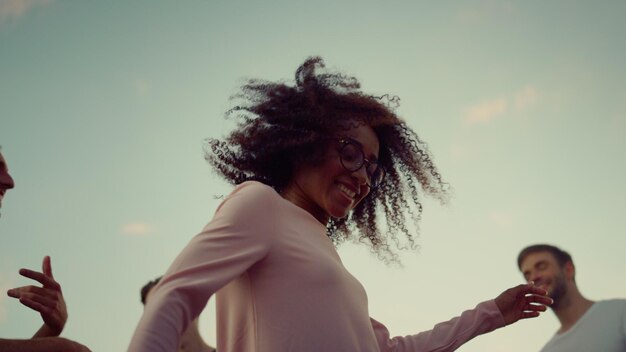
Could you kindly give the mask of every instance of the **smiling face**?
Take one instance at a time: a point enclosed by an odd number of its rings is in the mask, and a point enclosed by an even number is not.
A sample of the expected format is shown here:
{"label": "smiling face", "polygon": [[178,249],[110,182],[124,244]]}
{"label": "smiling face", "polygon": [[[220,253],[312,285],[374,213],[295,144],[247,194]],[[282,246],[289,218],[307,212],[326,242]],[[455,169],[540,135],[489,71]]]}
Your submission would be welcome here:
{"label": "smiling face", "polygon": [[0,152],[0,208],[2,205],[2,200],[5,194],[8,189],[12,189],[14,186],[14,182],[12,178],[8,172],[8,167],[6,162],[2,154]]}
{"label": "smiling face", "polygon": [[561,266],[553,255],[546,251],[541,251],[528,254],[521,263],[520,269],[528,282],[533,281],[535,285],[548,291],[548,295],[557,303],[568,293],[568,285],[573,282],[573,266],[570,261]]}
{"label": "smiling face", "polygon": [[[299,167],[294,174],[294,178],[290,184],[283,192],[283,197],[306,210],[324,224],[328,221],[329,217],[338,218],[343,218],[370,192],[369,180],[365,167],[352,172],[345,169],[342,165],[339,155],[341,145],[339,141],[334,141],[329,144],[323,160],[315,165],[307,165]],[[373,129],[368,126],[362,125],[346,131],[339,137],[350,140],[361,147],[366,159],[376,162],[379,152],[379,141]]]}

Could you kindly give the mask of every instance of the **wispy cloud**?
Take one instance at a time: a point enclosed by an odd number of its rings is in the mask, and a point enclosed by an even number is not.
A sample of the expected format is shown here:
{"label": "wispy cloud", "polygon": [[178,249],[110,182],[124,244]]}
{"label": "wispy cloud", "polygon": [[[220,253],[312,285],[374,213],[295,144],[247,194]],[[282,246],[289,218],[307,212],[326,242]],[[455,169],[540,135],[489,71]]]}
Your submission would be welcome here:
{"label": "wispy cloud", "polygon": [[515,94],[514,98],[515,106],[516,110],[520,111],[525,110],[532,107],[536,105],[539,98],[539,94],[535,88],[529,85],[528,85]]}
{"label": "wispy cloud", "polygon": [[154,227],[148,223],[140,222],[133,222],[131,223],[123,224],[121,228],[122,234],[130,236],[146,236],[154,232]]}
{"label": "wispy cloud", "polygon": [[511,95],[494,99],[486,100],[464,109],[463,117],[465,122],[469,124],[479,124],[489,122],[511,111],[522,112],[535,106],[540,99],[540,95],[537,89],[531,85],[527,85]]}
{"label": "wispy cloud", "polygon": [[490,121],[496,117],[506,112],[508,108],[508,104],[505,98],[499,98],[494,100],[485,101],[473,106],[466,108],[465,113],[465,119],[469,124],[484,123]]}
{"label": "wispy cloud", "polygon": [[11,19],[17,19],[23,16],[27,12],[36,6],[49,4],[52,0],[0,0],[0,23],[6,20]]}

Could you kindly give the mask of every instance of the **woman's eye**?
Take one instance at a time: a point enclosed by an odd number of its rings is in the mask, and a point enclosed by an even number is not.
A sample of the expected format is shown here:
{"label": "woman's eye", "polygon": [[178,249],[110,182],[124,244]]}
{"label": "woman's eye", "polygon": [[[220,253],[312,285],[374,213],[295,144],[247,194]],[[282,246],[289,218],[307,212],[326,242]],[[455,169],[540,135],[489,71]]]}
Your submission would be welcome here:
{"label": "woman's eye", "polygon": [[358,160],[358,152],[354,150],[350,150],[349,148],[345,148],[343,153],[343,157],[345,161],[354,161]]}

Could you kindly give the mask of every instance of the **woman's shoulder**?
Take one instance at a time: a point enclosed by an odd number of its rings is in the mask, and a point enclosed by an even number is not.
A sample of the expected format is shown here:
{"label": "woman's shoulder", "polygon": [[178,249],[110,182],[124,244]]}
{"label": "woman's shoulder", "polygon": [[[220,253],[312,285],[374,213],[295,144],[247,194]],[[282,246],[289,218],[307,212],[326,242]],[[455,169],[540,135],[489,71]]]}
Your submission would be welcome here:
{"label": "woman's shoulder", "polygon": [[236,186],[229,195],[225,197],[221,204],[217,207],[214,220],[219,219],[241,225],[246,224],[247,227],[256,227],[260,228],[268,225],[268,219],[274,219],[280,215],[281,204],[284,200],[273,188],[260,182],[254,181],[246,181]]}
{"label": "woman's shoulder", "polygon": [[223,207],[229,208],[233,207],[240,210],[250,208],[258,210],[260,206],[266,208],[284,199],[272,188],[272,187],[257,181],[247,181],[235,186],[231,193],[227,196],[225,198],[218,208],[218,212]]}
{"label": "woman's shoulder", "polygon": [[234,188],[229,197],[236,194],[245,195],[250,197],[273,198],[280,197],[280,195],[270,186],[258,181],[246,181],[239,184]]}

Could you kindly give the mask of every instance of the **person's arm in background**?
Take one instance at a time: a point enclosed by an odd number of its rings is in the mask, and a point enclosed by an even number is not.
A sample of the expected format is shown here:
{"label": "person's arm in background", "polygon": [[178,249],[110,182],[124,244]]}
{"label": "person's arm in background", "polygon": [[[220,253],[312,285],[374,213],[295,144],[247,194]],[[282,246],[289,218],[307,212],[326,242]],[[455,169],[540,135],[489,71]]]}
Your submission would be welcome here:
{"label": "person's arm in background", "polygon": [[7,293],[9,296],[17,299],[24,305],[40,313],[44,323],[38,331],[34,334],[33,338],[60,336],[68,317],[66,305],[62,293],[60,284],[54,280],[52,272],[50,256],[46,256],[43,260],[42,267],[42,272],[39,272],[27,269],[20,269],[19,273],[23,276],[39,282],[43,286],[41,287],[31,285],[10,289]]}
{"label": "person's arm in background", "polygon": [[49,337],[45,338],[35,338],[27,340],[9,339],[0,339],[0,351],[5,352],[91,352],[87,347],[75,342],[64,338],[56,337]]}
{"label": "person's arm in background", "polygon": [[39,287],[30,285],[11,289],[6,293],[11,297],[16,298],[24,305],[40,313],[44,323],[31,339],[0,339],[0,351],[5,352],[92,352],[82,344],[57,336],[62,332],[68,317],[66,307],[61,290],[60,284],[53,279],[50,257],[46,256],[43,260],[41,272],[25,269],[19,271],[20,275],[37,281],[43,285]]}

